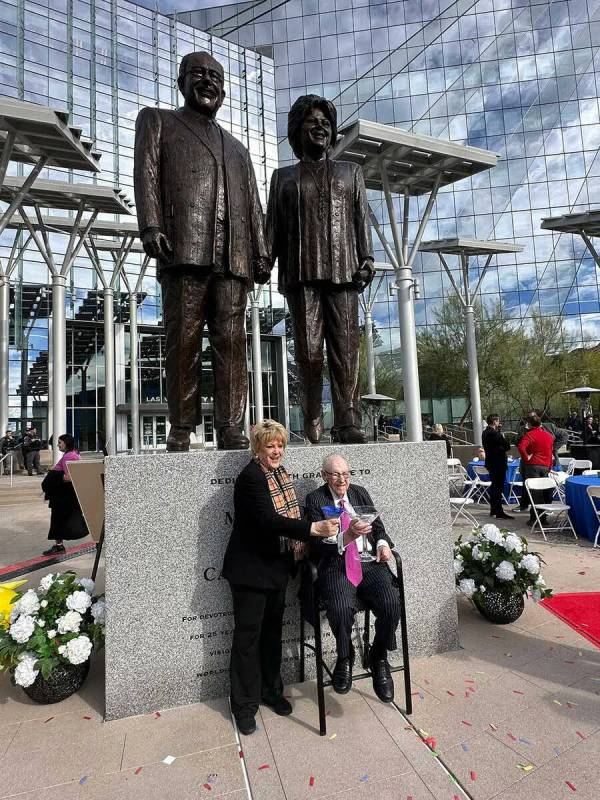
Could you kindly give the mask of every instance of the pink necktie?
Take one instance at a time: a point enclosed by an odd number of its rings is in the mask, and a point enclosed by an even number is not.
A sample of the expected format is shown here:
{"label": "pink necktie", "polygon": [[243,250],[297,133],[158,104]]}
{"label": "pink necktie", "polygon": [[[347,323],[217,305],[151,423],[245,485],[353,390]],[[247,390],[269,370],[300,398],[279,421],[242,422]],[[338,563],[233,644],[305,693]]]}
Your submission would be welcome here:
{"label": "pink necktie", "polygon": [[[362,580],[362,569],[360,561],[358,559],[358,548],[355,540],[352,540],[345,549],[345,563],[346,575],[348,579],[355,587],[359,585]],[[344,532],[350,527],[351,517],[345,509],[345,502],[343,499],[339,501],[339,506],[344,509],[340,517],[341,532]]]}

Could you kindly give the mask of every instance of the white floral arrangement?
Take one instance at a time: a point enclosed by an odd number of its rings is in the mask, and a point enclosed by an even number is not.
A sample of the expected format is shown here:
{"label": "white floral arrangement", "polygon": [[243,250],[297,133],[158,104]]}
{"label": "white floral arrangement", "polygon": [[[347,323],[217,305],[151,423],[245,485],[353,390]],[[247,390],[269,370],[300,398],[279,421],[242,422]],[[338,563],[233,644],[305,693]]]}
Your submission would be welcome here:
{"label": "white floral arrangement", "polygon": [[100,650],[104,643],[104,631],[106,610],[104,596],[93,597],[94,583],[90,578],[78,578],[74,572],[66,572],[45,575],[38,588],[12,593],[10,612],[8,618],[0,617],[0,670],[9,670],[15,684],[24,687],[32,686],[40,672],[45,680],[59,664],[79,665],[87,661],[93,650]]}
{"label": "white floral arrangement", "polygon": [[547,587],[541,572],[541,566],[544,562],[539,553],[529,552],[527,540],[517,534],[502,530],[492,523],[473,529],[472,537],[464,542],[460,535],[454,546],[454,568],[456,584],[462,594],[475,601],[482,598],[486,591],[499,592],[507,597],[517,594],[525,595],[529,592],[535,602],[552,595],[552,590]]}

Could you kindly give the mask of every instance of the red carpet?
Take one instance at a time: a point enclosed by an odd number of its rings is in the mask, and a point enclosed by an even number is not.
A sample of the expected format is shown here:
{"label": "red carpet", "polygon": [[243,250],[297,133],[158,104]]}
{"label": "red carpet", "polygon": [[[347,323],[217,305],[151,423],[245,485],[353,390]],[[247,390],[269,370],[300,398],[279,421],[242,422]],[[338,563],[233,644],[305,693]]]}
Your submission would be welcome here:
{"label": "red carpet", "polygon": [[569,593],[557,594],[552,597],[542,600],[540,604],[580,634],[593,643],[596,647],[600,648],[600,592],[587,592],[585,593]]}

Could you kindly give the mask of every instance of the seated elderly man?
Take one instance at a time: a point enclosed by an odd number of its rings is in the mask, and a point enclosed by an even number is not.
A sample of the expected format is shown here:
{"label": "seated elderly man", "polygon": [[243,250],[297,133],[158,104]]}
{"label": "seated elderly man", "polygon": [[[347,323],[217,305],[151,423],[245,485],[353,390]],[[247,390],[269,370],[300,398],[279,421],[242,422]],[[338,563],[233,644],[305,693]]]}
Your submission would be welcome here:
{"label": "seated elderly man", "polygon": [[[334,504],[347,512],[341,526],[343,535],[334,542],[323,540],[311,548],[311,557],[317,562],[319,589],[325,604],[327,617],[337,644],[337,660],[333,674],[333,688],[339,694],[347,693],[352,687],[352,671],[355,653],[352,643],[352,628],[356,612],[357,598],[375,613],[375,635],[370,654],[370,665],[375,693],[384,702],[391,702],[394,697],[394,686],[387,658],[387,651],[396,649],[396,631],[400,614],[399,594],[394,584],[394,577],[388,566],[393,546],[379,518],[365,528],[364,523],[348,525],[356,507],[374,504],[365,488],[351,483],[349,465],[341,455],[335,454],[325,458],[322,467],[323,486],[310,493],[305,500],[306,514],[310,522],[324,519],[322,508]],[[376,560],[361,563],[357,557],[363,546],[361,532],[368,532],[369,551],[377,555]]]}

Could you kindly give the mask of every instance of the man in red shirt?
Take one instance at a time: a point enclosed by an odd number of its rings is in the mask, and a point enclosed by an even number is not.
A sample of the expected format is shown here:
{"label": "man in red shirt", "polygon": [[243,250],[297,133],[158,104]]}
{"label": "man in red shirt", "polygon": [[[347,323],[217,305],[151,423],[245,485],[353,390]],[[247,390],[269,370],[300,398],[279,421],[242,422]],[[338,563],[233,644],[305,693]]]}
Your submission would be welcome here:
{"label": "man in red shirt", "polygon": [[[530,413],[526,419],[526,432],[519,442],[518,447],[521,458],[521,465],[520,470],[523,480],[539,477],[547,477],[553,464],[553,449],[554,437],[541,426],[541,418],[535,413]],[[542,492],[532,492],[532,499],[534,503],[552,503],[553,490],[549,489]],[[524,486],[521,503],[521,509],[525,510],[530,503]],[[527,525],[532,526],[535,521],[535,513],[532,507]],[[545,516],[542,516],[542,522],[545,522]]]}

